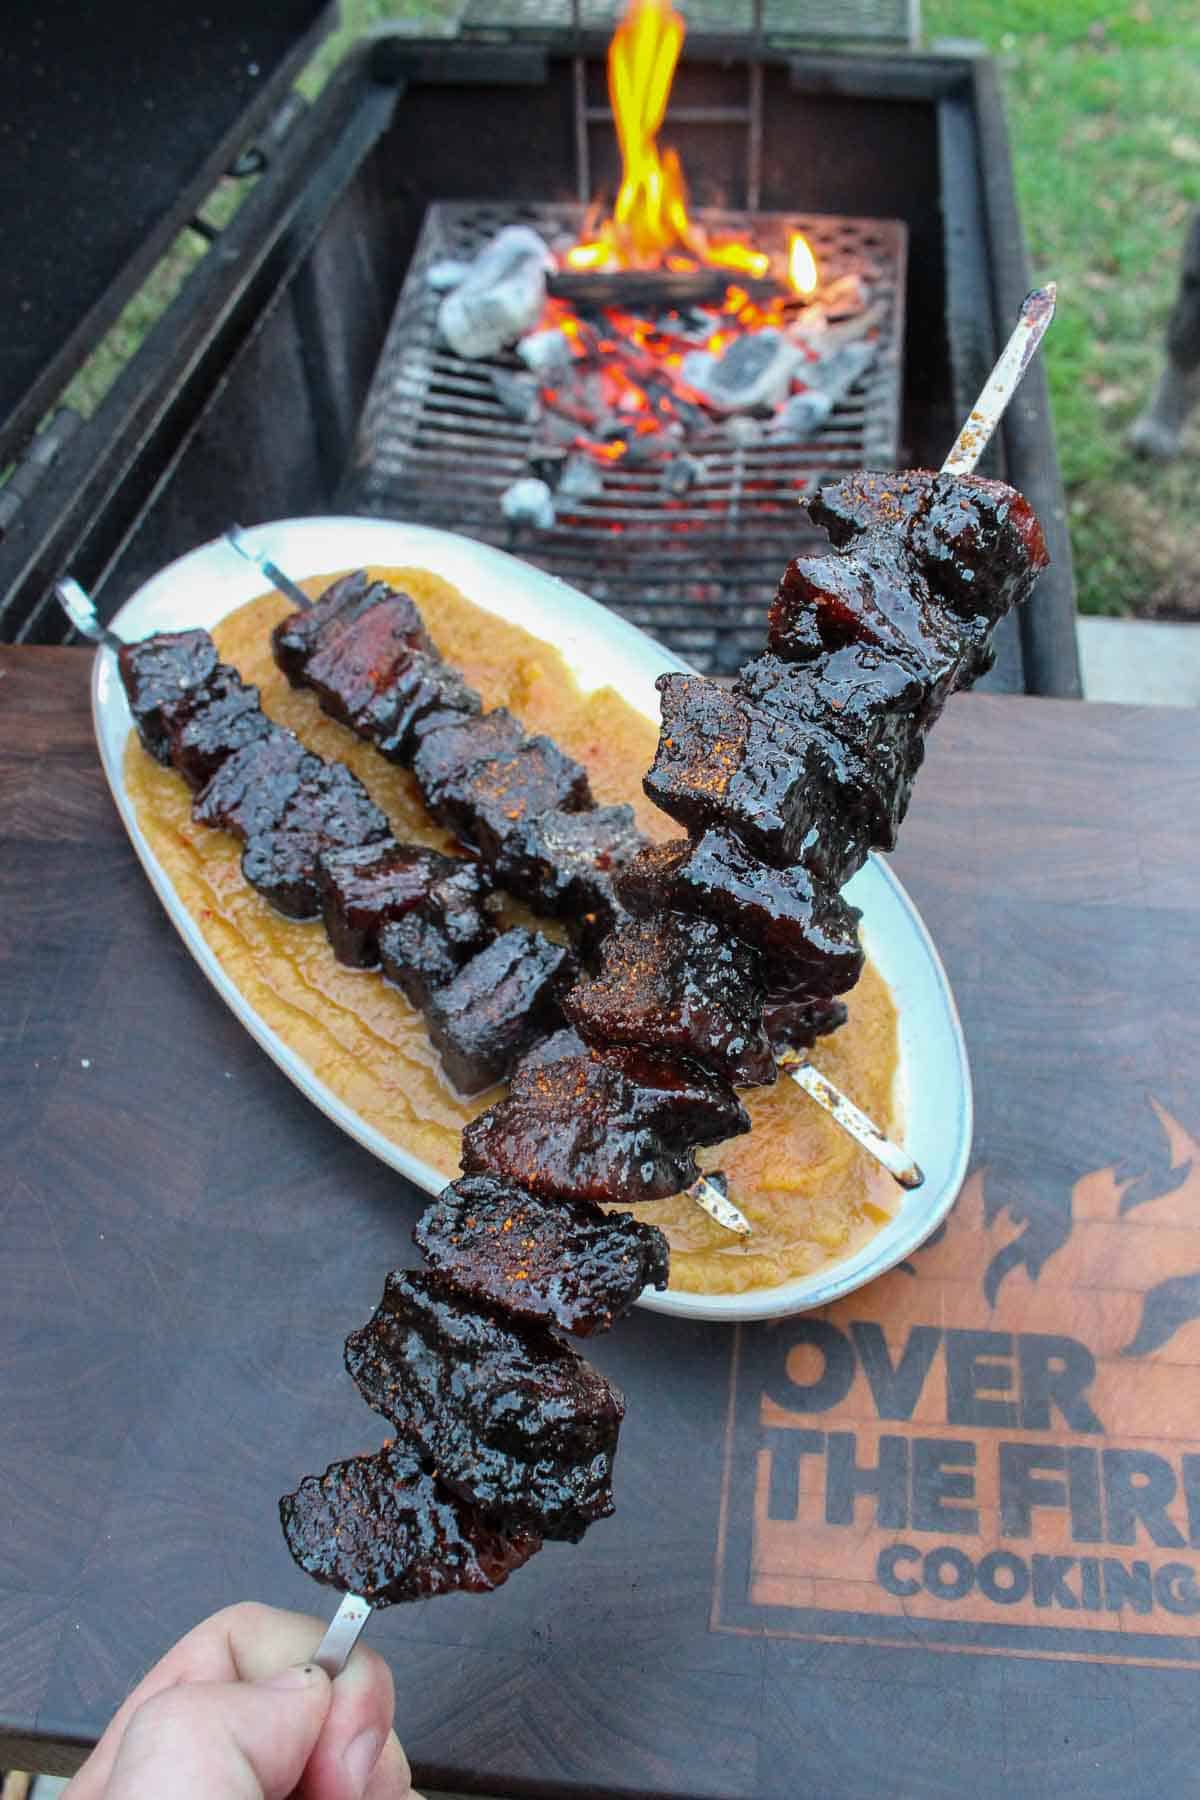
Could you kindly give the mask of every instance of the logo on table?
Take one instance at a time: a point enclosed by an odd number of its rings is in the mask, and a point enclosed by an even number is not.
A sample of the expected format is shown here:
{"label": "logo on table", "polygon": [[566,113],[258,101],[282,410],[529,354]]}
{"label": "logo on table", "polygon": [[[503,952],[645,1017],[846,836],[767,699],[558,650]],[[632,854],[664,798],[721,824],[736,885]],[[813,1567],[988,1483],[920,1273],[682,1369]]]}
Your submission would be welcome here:
{"label": "logo on table", "polygon": [[1200,1662],[1200,1142],[1152,1101],[1143,1147],[1131,1161],[1095,1170],[1032,1206],[985,1169],[972,1176],[944,1227],[908,1264],[825,1311],[739,1332],[729,1421],[714,1630],[1139,1660]]}

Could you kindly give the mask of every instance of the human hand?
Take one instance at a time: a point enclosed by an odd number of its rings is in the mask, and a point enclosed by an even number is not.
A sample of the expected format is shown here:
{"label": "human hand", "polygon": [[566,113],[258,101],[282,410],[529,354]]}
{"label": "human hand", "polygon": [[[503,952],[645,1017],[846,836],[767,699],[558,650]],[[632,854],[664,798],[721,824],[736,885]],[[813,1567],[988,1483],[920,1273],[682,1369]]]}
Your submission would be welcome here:
{"label": "human hand", "polygon": [[321,1620],[246,1602],[214,1614],[177,1643],[129,1696],[67,1789],[63,1800],[298,1800],[416,1800],[406,1758],[392,1729],[394,1687],[386,1662],[360,1644],[334,1682],[309,1661],[325,1629]]}

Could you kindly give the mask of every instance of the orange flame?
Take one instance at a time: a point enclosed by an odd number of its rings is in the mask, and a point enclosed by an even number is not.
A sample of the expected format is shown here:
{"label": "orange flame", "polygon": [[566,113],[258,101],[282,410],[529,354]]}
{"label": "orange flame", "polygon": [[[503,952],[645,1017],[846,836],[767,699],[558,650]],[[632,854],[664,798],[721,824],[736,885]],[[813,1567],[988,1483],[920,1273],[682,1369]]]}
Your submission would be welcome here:
{"label": "orange flame", "polygon": [[812,249],[803,233],[791,233],[789,244],[788,276],[789,282],[795,292],[802,297],[808,298],[815,293],[819,284],[817,265]]}

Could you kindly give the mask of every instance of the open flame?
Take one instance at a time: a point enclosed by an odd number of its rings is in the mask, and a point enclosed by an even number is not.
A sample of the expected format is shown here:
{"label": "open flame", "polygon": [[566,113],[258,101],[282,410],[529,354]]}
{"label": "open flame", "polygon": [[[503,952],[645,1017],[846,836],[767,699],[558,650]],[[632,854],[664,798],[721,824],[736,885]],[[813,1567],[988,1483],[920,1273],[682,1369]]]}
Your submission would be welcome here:
{"label": "open flame", "polygon": [[[678,155],[671,147],[660,153],[657,141],[687,27],[670,0],[632,0],[611,41],[608,56],[608,86],[622,160],[622,180],[613,211],[595,236],[569,250],[566,265],[576,270],[665,267],[681,272],[705,265],[723,267],[754,279],[765,279],[773,272],[769,254],[737,240],[710,241],[688,215],[686,182]],[[803,233],[791,234],[786,277],[794,292],[806,297],[815,293],[819,282],[814,255]]]}

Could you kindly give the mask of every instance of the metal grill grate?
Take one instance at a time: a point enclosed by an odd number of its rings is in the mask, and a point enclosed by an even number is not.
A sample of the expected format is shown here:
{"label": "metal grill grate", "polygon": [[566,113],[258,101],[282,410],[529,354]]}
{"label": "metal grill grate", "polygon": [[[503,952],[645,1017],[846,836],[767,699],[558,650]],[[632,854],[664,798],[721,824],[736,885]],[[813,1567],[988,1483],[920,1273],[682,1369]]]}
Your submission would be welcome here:
{"label": "metal grill grate", "polygon": [[665,493],[660,469],[605,465],[600,496],[563,507],[552,531],[513,530],[500,515],[499,495],[529,470],[528,454],[542,432],[506,416],[489,377],[490,368],[519,368],[511,353],[489,361],[464,361],[436,341],[437,297],[427,285],[426,270],[437,258],[471,256],[504,224],[529,223],[552,244],[574,242],[583,216],[578,207],[448,203],[430,207],[392,322],[363,416],[355,458],[342,499],[348,510],[423,522],[509,549],[584,589],[707,671],[728,673],[761,647],[764,607],[787,561],[815,537],[796,501],[827,475],[853,467],[895,467],[898,453],[905,251],[904,227],[897,222],[816,216],[700,214],[701,223],[770,244],[775,233],[799,228],[808,235],[827,279],[872,265],[872,295],[881,312],[876,363],[810,444],[735,443],[723,427],[689,440],[686,449],[703,460],[704,473],[681,500]]}
{"label": "metal grill grate", "polygon": [[[920,0],[806,0],[764,0],[759,16],[753,0],[682,0],[680,7],[693,36],[744,37],[759,29],[772,44],[798,42],[900,44],[914,49],[920,38]],[[571,0],[469,0],[459,20],[463,35],[508,34],[540,38],[565,34],[577,28],[610,32],[625,9],[620,0],[579,0],[577,15]]]}

